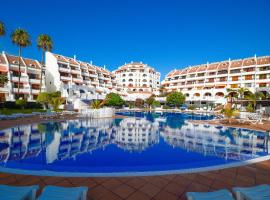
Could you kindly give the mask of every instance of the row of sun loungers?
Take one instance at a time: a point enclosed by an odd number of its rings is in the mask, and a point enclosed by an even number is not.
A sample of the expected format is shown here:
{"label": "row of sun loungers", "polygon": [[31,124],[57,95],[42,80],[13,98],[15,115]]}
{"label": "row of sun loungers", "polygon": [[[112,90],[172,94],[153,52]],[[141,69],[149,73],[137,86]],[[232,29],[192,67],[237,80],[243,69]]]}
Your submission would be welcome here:
{"label": "row of sun loungers", "polygon": [[[265,184],[252,187],[237,187],[233,188],[233,191],[237,200],[270,200],[270,185]],[[233,194],[228,190],[226,189],[216,191],[212,192],[190,192],[186,193],[187,199],[190,200],[234,200]]]}
{"label": "row of sun loungers", "polygon": [[87,196],[88,187],[68,187],[48,186],[44,187],[44,188],[41,194],[37,199],[36,197],[36,193],[39,188],[39,186],[38,185],[26,186],[16,186],[0,185],[0,198],[6,200],[59,200],[86,200]]}

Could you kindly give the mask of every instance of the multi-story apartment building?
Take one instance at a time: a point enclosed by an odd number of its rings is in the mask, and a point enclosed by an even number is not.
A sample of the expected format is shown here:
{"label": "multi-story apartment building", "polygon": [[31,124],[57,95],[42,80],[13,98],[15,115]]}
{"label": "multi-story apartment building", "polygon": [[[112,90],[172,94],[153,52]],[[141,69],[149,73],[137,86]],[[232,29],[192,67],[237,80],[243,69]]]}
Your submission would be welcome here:
{"label": "multi-story apartment building", "polygon": [[227,88],[235,89],[243,87],[247,88],[253,92],[257,90],[264,91],[269,90],[270,84],[270,56],[258,57],[254,57],[235,60],[230,60],[213,63],[209,63],[190,67],[184,69],[171,71],[165,78],[162,84],[166,92],[180,91],[186,95],[186,100],[192,103],[198,101],[205,103],[207,102],[220,103],[226,103]]}
{"label": "multi-story apartment building", "polygon": [[160,73],[156,71],[155,70],[155,69],[151,67],[146,64],[136,62],[132,62],[119,67],[117,70],[113,71],[117,84],[117,88],[115,88],[119,91],[122,91],[126,96],[125,100],[134,100],[138,98],[144,99],[147,98],[153,94],[158,94],[160,83]]}
{"label": "multi-story apartment building", "polygon": [[84,62],[80,61],[75,58],[66,57],[61,55],[54,54],[46,51],[46,87],[49,92],[54,91],[60,91],[63,97],[69,98],[71,100],[78,98],[89,100],[94,99],[104,99],[106,95],[111,92],[115,84],[115,79],[112,73],[104,68],[96,66],[91,63]]}
{"label": "multi-story apartment building", "polygon": [[[20,58],[20,72],[19,71],[19,57],[7,54],[4,51],[0,56],[0,74],[5,74],[9,81],[5,84],[0,85],[0,101],[13,101],[17,98],[21,97],[30,101],[35,101],[40,91],[45,91],[45,80],[43,76],[42,86],[40,85],[41,79],[41,64],[36,60],[25,58]],[[19,73],[21,73],[20,82],[19,81]],[[17,89],[19,85],[19,90]]]}

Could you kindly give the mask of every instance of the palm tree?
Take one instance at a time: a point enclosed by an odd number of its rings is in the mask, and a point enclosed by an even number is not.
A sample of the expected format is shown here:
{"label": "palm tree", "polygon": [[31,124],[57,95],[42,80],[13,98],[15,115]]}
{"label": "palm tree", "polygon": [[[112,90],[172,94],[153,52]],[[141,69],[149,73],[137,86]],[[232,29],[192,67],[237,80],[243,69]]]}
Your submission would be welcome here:
{"label": "palm tree", "polygon": [[226,108],[222,111],[224,115],[227,119],[229,124],[233,123],[232,122],[233,117],[237,116],[239,114],[238,110],[229,108]]}
{"label": "palm tree", "polygon": [[45,56],[45,52],[47,51],[51,51],[53,47],[53,43],[51,37],[49,35],[45,34],[41,34],[40,36],[39,34],[37,41],[37,45],[38,49],[42,49],[42,53],[41,72],[40,87],[40,91],[41,93],[42,81],[43,69],[45,65],[44,62]]}
{"label": "palm tree", "polygon": [[30,46],[31,44],[30,36],[26,30],[19,28],[15,30],[14,30],[11,35],[11,39],[13,44],[17,45],[19,48],[19,61],[18,63],[19,67],[19,71],[18,88],[18,92],[19,94],[20,85],[21,71],[20,67],[21,63],[21,59],[22,49],[23,48]]}
{"label": "palm tree", "polygon": [[6,29],[4,23],[0,21],[0,37],[5,35],[6,31]]}
{"label": "palm tree", "polygon": [[241,102],[241,109],[243,106],[243,101],[241,101],[245,98],[245,94],[249,93],[251,91],[249,89],[245,88],[239,88],[237,91],[237,92],[239,95]]}
{"label": "palm tree", "polygon": [[266,96],[261,92],[256,92],[254,93],[250,92],[246,95],[245,99],[246,97],[246,99],[251,101],[253,105],[253,109],[256,110],[257,99],[258,100],[260,100]]}

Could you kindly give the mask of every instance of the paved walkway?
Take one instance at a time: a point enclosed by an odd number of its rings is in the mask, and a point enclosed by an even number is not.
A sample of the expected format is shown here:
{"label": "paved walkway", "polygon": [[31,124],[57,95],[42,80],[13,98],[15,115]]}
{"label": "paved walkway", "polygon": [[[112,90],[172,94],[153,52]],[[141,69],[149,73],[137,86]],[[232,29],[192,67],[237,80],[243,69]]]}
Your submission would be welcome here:
{"label": "paved walkway", "polygon": [[[88,196],[88,200],[118,200],[122,199],[135,200],[147,200],[151,199],[156,200],[182,200],[186,199],[184,194],[188,191],[211,191],[224,188],[230,189],[235,186],[251,186],[265,183],[270,185],[270,160],[261,163],[253,164],[248,166],[232,168],[201,173],[186,174],[178,175],[148,176],[150,177],[130,177],[108,178],[76,178],[54,177],[19,175],[0,173],[0,184],[17,185],[28,185],[37,184],[42,188],[46,185],[54,185],[71,187],[74,186],[85,186],[89,187]],[[38,192],[40,195],[41,189]]]}

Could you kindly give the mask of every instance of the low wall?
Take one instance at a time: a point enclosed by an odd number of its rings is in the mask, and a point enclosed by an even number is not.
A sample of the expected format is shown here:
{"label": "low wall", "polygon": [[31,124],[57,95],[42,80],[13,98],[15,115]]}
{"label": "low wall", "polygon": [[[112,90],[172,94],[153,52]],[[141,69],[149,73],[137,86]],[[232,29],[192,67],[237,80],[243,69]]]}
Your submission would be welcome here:
{"label": "low wall", "polygon": [[102,108],[100,109],[84,109],[80,111],[80,113],[82,117],[97,118],[109,118],[114,116],[115,114],[115,109],[113,108]]}

